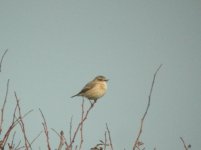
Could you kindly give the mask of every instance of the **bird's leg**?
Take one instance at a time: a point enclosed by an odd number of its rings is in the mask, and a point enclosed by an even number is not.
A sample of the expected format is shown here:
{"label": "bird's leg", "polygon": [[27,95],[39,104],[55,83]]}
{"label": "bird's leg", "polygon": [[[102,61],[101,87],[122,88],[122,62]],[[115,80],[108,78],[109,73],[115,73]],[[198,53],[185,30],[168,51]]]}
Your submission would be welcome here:
{"label": "bird's leg", "polygon": [[97,98],[95,101],[94,99],[93,105],[97,102]]}
{"label": "bird's leg", "polygon": [[96,100],[92,100],[95,102],[93,102],[90,100],[89,100],[92,108],[92,105],[93,107],[96,102]]}
{"label": "bird's leg", "polygon": [[92,107],[93,104],[90,99],[89,101]]}

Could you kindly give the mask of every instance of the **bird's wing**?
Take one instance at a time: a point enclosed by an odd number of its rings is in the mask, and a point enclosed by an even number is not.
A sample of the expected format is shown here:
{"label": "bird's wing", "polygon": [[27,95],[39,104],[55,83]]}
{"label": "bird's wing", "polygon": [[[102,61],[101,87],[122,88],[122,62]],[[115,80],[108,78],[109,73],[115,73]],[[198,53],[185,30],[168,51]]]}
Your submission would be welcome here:
{"label": "bird's wing", "polygon": [[96,84],[96,83],[92,81],[88,83],[87,83],[80,92],[75,95],[74,94],[71,98],[75,97],[76,96],[82,96],[82,94],[93,88]]}
{"label": "bird's wing", "polygon": [[97,83],[90,81],[92,82],[87,83],[83,88],[78,94],[84,93],[89,90],[93,88],[96,84]]}

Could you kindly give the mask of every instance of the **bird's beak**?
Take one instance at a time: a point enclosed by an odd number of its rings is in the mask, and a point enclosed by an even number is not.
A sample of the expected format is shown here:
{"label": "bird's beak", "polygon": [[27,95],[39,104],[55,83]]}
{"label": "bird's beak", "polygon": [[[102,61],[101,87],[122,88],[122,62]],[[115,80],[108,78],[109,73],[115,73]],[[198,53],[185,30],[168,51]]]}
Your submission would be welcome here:
{"label": "bird's beak", "polygon": [[103,80],[107,82],[110,80],[108,79]]}

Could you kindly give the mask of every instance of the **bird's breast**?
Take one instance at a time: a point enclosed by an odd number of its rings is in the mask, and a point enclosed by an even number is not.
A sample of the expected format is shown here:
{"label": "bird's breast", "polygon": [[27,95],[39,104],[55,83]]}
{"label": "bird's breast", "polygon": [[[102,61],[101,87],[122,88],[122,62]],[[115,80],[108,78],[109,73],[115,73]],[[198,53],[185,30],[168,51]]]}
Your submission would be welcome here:
{"label": "bird's breast", "polygon": [[85,93],[87,98],[90,99],[98,99],[104,95],[107,89],[107,84],[105,83],[99,82],[101,83],[97,83],[93,88],[89,90]]}
{"label": "bird's breast", "polygon": [[99,84],[99,88],[104,91],[108,90],[107,89],[107,85],[106,82],[103,82]]}

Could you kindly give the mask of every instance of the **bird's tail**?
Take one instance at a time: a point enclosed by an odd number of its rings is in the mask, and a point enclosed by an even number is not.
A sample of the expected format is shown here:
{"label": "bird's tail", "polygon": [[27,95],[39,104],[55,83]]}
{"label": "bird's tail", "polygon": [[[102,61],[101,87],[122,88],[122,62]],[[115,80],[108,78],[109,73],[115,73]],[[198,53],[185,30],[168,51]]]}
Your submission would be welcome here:
{"label": "bird's tail", "polygon": [[77,94],[70,97],[73,98],[79,95]]}

